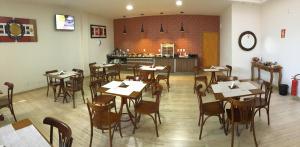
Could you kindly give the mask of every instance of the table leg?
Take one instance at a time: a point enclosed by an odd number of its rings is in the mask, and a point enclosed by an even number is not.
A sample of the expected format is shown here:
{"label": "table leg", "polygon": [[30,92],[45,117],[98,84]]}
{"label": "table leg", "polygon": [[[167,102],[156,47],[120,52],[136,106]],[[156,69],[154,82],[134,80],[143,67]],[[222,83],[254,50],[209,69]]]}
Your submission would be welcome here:
{"label": "table leg", "polygon": [[65,100],[67,102],[68,102],[66,98],[66,95],[70,96],[67,92],[66,94],[64,79],[60,79],[60,84],[59,91],[56,97],[55,96],[55,101],[56,101],[58,97],[63,97],[63,104]]}
{"label": "table leg", "polygon": [[125,104],[127,111],[127,113],[129,117],[129,120],[121,120],[124,121],[129,121],[130,120],[135,128],[136,128],[136,127],[135,123],[133,119],[134,117],[129,108],[128,102],[127,101],[127,97],[121,97],[121,102],[120,113],[122,114],[126,114],[124,113],[123,112],[123,107]]}

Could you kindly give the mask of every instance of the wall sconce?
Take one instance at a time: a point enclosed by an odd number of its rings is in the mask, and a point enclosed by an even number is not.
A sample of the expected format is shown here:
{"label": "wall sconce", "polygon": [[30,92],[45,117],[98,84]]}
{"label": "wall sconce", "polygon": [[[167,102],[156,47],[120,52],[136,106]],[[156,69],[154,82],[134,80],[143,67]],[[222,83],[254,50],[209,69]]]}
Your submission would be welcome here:
{"label": "wall sconce", "polygon": [[183,25],[183,23],[181,23],[181,25],[180,32],[184,32],[185,31]]}
{"label": "wall sconce", "polygon": [[161,23],[160,32],[160,33],[164,33],[164,30],[162,25]]}
{"label": "wall sconce", "polygon": [[141,33],[143,33],[144,32],[144,28],[142,23],[141,29]]}
{"label": "wall sconce", "polygon": [[123,34],[126,35],[127,34],[126,25],[124,25]]}

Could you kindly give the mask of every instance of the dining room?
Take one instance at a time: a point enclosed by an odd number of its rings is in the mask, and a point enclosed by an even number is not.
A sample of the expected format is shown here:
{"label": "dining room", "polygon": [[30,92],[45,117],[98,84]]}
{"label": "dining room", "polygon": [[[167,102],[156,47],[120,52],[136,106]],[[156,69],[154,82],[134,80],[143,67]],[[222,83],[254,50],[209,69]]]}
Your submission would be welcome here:
{"label": "dining room", "polygon": [[2,69],[0,73],[0,146],[11,147],[46,147],[50,146],[69,147],[107,146],[112,147],[150,147],[155,146],[196,147],[201,146],[239,147],[298,146],[298,117],[300,104],[298,83],[300,72],[296,61],[299,51],[297,47],[300,21],[296,19],[300,13],[297,8],[300,4],[297,0],[222,0],[218,1],[204,0],[187,0],[145,1],[122,0],[110,1],[75,0],[71,1],[7,0],[0,0],[0,65]]}

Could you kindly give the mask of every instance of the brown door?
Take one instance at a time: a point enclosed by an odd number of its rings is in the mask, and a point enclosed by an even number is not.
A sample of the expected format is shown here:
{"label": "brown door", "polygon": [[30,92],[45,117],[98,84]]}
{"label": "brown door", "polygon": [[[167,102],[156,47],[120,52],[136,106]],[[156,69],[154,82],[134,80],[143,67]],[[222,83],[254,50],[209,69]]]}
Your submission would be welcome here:
{"label": "brown door", "polygon": [[202,58],[200,58],[201,62],[203,67],[209,67],[213,65],[214,66],[219,65],[219,33],[217,32],[204,32],[202,38],[203,47],[201,53],[199,54],[202,54]]}

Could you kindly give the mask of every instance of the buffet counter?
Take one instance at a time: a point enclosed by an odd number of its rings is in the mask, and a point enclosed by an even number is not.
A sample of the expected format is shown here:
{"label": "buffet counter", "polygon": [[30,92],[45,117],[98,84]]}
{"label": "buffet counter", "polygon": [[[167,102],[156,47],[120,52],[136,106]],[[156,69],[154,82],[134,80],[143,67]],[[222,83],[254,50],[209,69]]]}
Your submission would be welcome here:
{"label": "buffet counter", "polygon": [[191,72],[193,71],[193,67],[198,65],[198,57],[196,56],[182,57],[184,58],[178,57],[139,57],[119,56],[115,56],[107,55],[107,62],[110,63],[120,63],[125,66],[126,64],[126,67],[130,67],[137,64],[142,65],[150,65],[154,64],[158,66],[163,66],[170,65],[171,67],[171,72]]}

